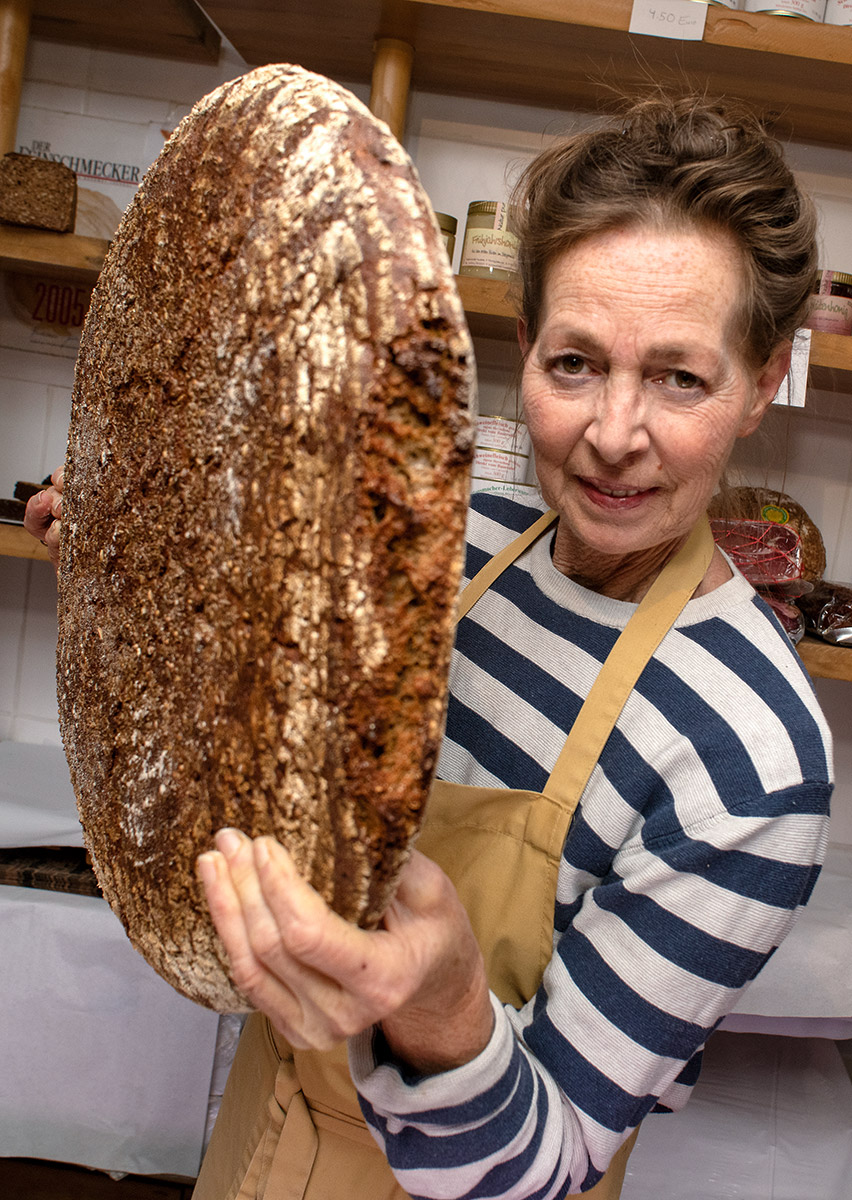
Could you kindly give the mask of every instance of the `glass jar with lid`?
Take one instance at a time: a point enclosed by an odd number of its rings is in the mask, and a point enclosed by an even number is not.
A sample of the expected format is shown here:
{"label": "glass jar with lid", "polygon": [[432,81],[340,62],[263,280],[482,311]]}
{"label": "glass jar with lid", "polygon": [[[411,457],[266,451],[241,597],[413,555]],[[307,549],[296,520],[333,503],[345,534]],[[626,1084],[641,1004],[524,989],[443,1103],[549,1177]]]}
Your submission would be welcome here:
{"label": "glass jar with lid", "polygon": [[512,228],[507,204],[499,201],[475,201],[469,205],[459,270],[459,274],[483,278],[492,278],[507,281],[513,279],[517,273],[518,239]]}

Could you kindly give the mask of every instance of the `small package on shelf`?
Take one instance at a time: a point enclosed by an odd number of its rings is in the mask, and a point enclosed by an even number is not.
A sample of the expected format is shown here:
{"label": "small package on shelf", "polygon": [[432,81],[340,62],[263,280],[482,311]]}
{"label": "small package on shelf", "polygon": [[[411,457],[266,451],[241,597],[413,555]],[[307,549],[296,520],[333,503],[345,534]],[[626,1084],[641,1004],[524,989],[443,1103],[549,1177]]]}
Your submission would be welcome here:
{"label": "small package on shelf", "polygon": [[16,499],[10,498],[0,498],[0,522],[11,524],[22,525],[26,507],[25,503]]}
{"label": "small package on shelf", "polygon": [[805,621],[807,630],[825,641],[837,645],[852,646],[852,586],[826,581],[821,581],[807,597],[802,598],[800,605]]}
{"label": "small package on shelf", "polygon": [[760,588],[759,593],[773,611],[790,640],[795,645],[800,642],[806,631],[806,624],[800,605],[802,597],[797,597],[796,602],[792,603],[789,598],[780,595],[776,590]]}

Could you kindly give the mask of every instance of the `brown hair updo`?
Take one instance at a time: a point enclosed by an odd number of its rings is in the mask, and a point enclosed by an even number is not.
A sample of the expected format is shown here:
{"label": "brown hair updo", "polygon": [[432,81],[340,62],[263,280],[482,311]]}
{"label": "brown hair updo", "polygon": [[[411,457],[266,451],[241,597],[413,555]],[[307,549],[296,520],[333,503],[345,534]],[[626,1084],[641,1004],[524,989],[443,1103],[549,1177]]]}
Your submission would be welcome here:
{"label": "brown hair updo", "polygon": [[742,252],[746,278],[741,315],[744,356],[756,366],[766,362],[774,348],[802,324],[817,268],[816,215],[810,199],[801,191],[777,144],[751,113],[728,104],[695,97],[667,99],[656,96],[636,103],[611,125],[559,140],[540,154],[525,170],[514,191],[514,218],[519,235],[520,307],[530,344],[537,339],[547,269],[555,257],[585,237],[635,225],[677,229],[693,226],[718,229],[732,237]]}

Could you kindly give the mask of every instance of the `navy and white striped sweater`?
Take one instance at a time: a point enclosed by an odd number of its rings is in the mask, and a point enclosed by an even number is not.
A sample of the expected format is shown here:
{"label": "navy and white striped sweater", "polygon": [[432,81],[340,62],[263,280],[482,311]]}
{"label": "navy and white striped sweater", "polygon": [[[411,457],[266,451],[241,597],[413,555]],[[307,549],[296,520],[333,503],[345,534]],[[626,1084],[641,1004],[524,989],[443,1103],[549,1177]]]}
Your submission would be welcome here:
{"label": "navy and white striped sweater", "polygon": [[[681,1108],[698,1077],[702,1044],[786,934],[812,890],[825,850],[832,775],[830,734],[801,663],[769,610],[740,575],[714,591],[689,603],[641,676],[590,778],[564,847],[556,901],[553,957],[537,995],[520,1012],[493,1001],[496,1021],[491,1043],[475,1061],[442,1075],[414,1080],[377,1056],[379,1041],[366,1034],[350,1043],[350,1064],[366,1118],[404,1189],[416,1198],[497,1197],[509,1200],[555,1197],[592,1187],[629,1131],[651,1110]],[[481,598],[457,629],[446,736],[438,776],[463,784],[541,790],[597,672],[636,606],[590,593],[556,571],[550,559],[550,534],[545,534]],[[475,496],[468,531],[467,579],[542,511],[501,497]]]}

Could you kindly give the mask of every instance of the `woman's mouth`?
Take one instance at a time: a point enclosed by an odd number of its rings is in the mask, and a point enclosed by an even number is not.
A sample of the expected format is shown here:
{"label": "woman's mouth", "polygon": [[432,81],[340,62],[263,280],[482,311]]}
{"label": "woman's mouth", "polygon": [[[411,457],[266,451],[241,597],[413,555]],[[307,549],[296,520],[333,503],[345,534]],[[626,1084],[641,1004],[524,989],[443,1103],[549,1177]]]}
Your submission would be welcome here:
{"label": "woman's mouth", "polygon": [[579,482],[585,494],[595,503],[603,506],[624,508],[636,506],[655,492],[657,488],[645,488],[633,487],[622,484],[609,483],[599,479],[578,477]]}
{"label": "woman's mouth", "polygon": [[611,488],[604,485],[596,485],[598,489],[605,495],[621,498],[635,495],[639,493],[640,489],[633,489]]}

